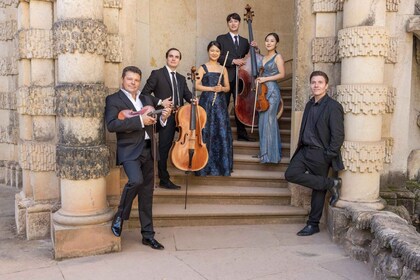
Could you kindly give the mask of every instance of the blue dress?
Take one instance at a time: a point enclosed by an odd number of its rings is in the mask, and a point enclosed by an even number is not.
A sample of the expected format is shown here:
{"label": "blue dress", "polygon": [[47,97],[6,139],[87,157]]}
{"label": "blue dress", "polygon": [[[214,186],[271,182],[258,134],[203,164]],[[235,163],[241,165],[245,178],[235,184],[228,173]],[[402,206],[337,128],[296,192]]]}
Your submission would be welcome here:
{"label": "blue dress", "polygon": [[[277,118],[277,114],[281,98],[280,89],[276,81],[269,81],[264,83],[267,87],[267,92],[266,96],[270,105],[267,111],[259,113],[259,121],[258,125],[259,129],[260,157],[260,163],[279,163],[281,159],[281,141],[279,128]],[[272,76],[279,73],[275,60],[276,54],[263,65],[262,64],[262,57],[257,61],[258,69],[262,66],[264,67],[263,77]]]}
{"label": "blue dress", "polygon": [[[208,175],[215,176],[230,176],[231,172],[233,169],[233,140],[228,111],[224,92],[218,93],[215,103],[212,105],[214,96],[214,92],[203,91],[199,100],[199,105],[203,107],[207,114],[207,121],[205,126],[202,131],[203,140],[206,144],[209,157],[207,165],[201,170],[194,173],[198,176],[204,176]],[[205,73],[202,78],[202,86],[215,86],[217,85],[220,73],[212,72],[208,72],[206,65],[202,65],[205,71]]]}

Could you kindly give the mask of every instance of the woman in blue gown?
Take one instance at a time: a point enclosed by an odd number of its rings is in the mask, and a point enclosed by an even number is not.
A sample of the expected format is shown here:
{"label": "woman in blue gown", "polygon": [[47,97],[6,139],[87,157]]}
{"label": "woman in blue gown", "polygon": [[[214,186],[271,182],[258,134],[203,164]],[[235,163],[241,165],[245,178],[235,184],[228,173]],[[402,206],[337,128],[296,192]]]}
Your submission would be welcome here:
{"label": "woman in blue gown", "polygon": [[257,82],[264,83],[267,87],[267,92],[266,96],[269,102],[269,109],[263,112],[259,112],[259,121],[258,125],[259,129],[259,134],[260,152],[259,157],[261,163],[279,163],[281,159],[281,144],[280,133],[277,118],[277,114],[281,98],[280,91],[277,81],[285,76],[284,61],[281,55],[275,50],[279,41],[279,36],[275,33],[269,33],[265,38],[265,46],[268,53],[264,56],[259,58],[257,62],[258,68],[263,67],[264,69],[262,76],[257,78]]}
{"label": "woman in blue gown", "polygon": [[[226,68],[224,68],[217,62],[221,53],[221,45],[216,41],[211,41],[207,48],[209,61],[201,66],[197,71],[198,75],[196,82],[196,89],[202,92],[199,101],[199,105],[203,107],[207,114],[207,121],[205,126],[202,131],[203,141],[206,143],[209,157],[207,165],[201,170],[194,173],[198,176],[230,176],[233,168],[233,145],[232,134],[226,100],[224,93],[228,93],[230,89],[228,76]],[[219,78],[223,70],[223,73],[219,84]]]}

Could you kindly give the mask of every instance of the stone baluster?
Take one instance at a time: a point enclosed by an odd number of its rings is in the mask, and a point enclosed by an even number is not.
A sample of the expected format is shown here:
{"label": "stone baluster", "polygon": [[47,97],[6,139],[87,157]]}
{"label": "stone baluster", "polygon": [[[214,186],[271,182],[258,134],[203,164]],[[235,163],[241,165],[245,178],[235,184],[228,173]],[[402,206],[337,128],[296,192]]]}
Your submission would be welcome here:
{"label": "stone baluster", "polygon": [[113,214],[112,210],[108,207],[106,196],[106,182],[105,177],[109,171],[109,166],[108,162],[109,152],[105,145],[104,128],[104,105],[107,89],[104,85],[104,68],[106,52],[107,29],[103,22],[103,0],[94,0],[90,1],[78,0],[69,1],[57,0],[57,20],[54,24],[54,46],[57,59],[57,84],[56,88],[58,125],[57,166],[57,173],[60,179],[61,189],[61,208],[53,216],[53,224],[52,231],[55,254],[55,258],[64,258],[110,252],[120,250],[120,239],[113,236],[110,229],[110,224]]}

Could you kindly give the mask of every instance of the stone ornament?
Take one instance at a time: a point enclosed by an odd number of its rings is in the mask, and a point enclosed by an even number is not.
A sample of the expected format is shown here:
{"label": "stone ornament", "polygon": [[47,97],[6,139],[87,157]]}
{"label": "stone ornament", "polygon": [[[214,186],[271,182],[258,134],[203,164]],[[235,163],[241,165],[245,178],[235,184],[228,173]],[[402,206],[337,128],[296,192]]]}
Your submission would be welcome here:
{"label": "stone ornament", "polygon": [[107,28],[102,22],[89,19],[72,19],[56,22],[53,27],[54,45],[54,51],[55,55],[71,53],[88,53],[102,55],[107,55]]}
{"label": "stone ornament", "polygon": [[394,37],[391,37],[389,41],[389,50],[386,57],[385,61],[386,62],[384,63],[393,64],[397,63],[398,47],[398,38]]}
{"label": "stone ornament", "polygon": [[107,37],[107,53],[105,57],[105,62],[119,63],[122,62],[123,57],[122,52],[122,38],[117,34],[108,34]]}
{"label": "stone ornament", "polygon": [[109,172],[109,151],[106,145],[82,147],[71,147],[59,145],[58,144],[56,152],[57,153],[56,160],[56,172],[58,177],[62,179],[77,180],[84,180],[101,178],[106,176]]}
{"label": "stone ornament", "polygon": [[386,112],[386,108],[388,97],[388,87],[383,85],[337,85],[337,101],[342,104],[345,113],[351,113],[355,115],[363,114],[366,115],[374,115],[383,114]]}
{"label": "stone ornament", "polygon": [[366,142],[348,141],[344,141],[341,151],[342,153],[345,170],[352,172],[367,173],[378,172],[383,169],[383,165],[385,153],[385,145],[384,141],[374,142]]}
{"label": "stone ornament", "polygon": [[20,30],[18,33],[18,50],[20,59],[30,59],[34,58],[43,59],[54,59],[53,46],[53,34],[52,30],[34,29],[28,30]]}
{"label": "stone ornament", "polygon": [[386,102],[385,113],[392,113],[394,112],[396,96],[396,88],[392,87],[388,87],[387,100]]}
{"label": "stone ornament", "polygon": [[17,7],[17,6],[19,2],[19,0],[0,0],[0,8],[7,8],[9,6],[13,7]]}
{"label": "stone ornament", "polygon": [[18,74],[17,61],[15,57],[0,57],[0,76],[16,75]]}
{"label": "stone ornament", "polygon": [[313,39],[312,44],[312,62],[315,63],[334,63],[339,62],[338,49],[338,44],[337,37],[318,37]]}
{"label": "stone ornament", "polygon": [[122,5],[122,0],[104,0],[104,7],[107,8],[111,8],[122,9],[123,3]]}
{"label": "stone ornament", "polygon": [[398,12],[399,5],[401,2],[401,0],[387,0],[386,2],[386,6],[387,12]]}
{"label": "stone ornament", "polygon": [[16,94],[13,92],[0,92],[0,109],[7,110],[16,110],[16,102],[17,104],[16,98]]}
{"label": "stone ornament", "polygon": [[56,86],[57,106],[56,112],[58,116],[69,117],[103,118],[104,114],[105,100],[108,90],[103,84],[65,84]]}
{"label": "stone ornament", "polygon": [[384,162],[388,164],[392,162],[393,150],[394,142],[394,138],[390,137],[383,137],[382,139],[385,143],[385,157]]}
{"label": "stone ornament", "polygon": [[345,58],[361,56],[376,56],[387,57],[389,48],[389,37],[385,28],[386,27],[370,26],[361,26],[348,28],[343,29],[338,32],[339,50],[339,55],[341,59]]}
{"label": "stone ornament", "polygon": [[17,21],[15,20],[9,20],[11,21],[0,22],[0,41],[4,41],[11,40],[13,39],[17,31]]}
{"label": "stone ornament", "polygon": [[19,119],[18,115],[16,111],[10,111],[9,114],[9,119],[6,125],[0,125],[0,143],[4,143],[17,145],[18,141],[18,137]]}
{"label": "stone ornament", "polygon": [[22,141],[19,146],[19,162],[22,168],[28,170],[41,172],[50,171],[54,171],[56,165],[55,161],[56,157],[56,147],[54,144],[46,143],[39,143],[28,141]]}
{"label": "stone ornament", "polygon": [[312,7],[313,13],[324,12],[333,12],[342,11],[343,7],[342,2],[338,0],[313,0]]}
{"label": "stone ornament", "polygon": [[32,87],[22,87],[18,89],[17,96],[17,109],[18,113],[23,115],[42,116],[55,115],[56,106],[56,102],[55,91],[53,87],[30,86]]}

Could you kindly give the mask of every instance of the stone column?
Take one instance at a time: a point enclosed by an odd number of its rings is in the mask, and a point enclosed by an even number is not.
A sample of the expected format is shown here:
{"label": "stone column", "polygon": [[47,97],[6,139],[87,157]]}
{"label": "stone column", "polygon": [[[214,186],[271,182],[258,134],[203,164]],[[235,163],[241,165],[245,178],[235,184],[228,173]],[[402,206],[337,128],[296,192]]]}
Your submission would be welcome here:
{"label": "stone column", "polygon": [[21,174],[18,181],[15,180],[16,175],[20,169],[17,162],[18,124],[18,120],[16,110],[16,101],[15,94],[17,87],[17,78],[18,71],[15,48],[15,37],[17,29],[17,0],[0,0],[0,159],[0,183],[6,185],[21,188]]}
{"label": "stone column", "polygon": [[86,1],[82,0],[57,0],[57,20],[54,25],[55,52],[57,57],[57,84],[56,88],[58,121],[57,170],[61,186],[61,209],[54,214],[52,231],[55,254],[55,258],[63,258],[81,256],[116,251],[120,250],[120,239],[113,236],[110,227],[113,212],[108,206],[106,198],[106,181],[105,177],[109,171],[108,159],[109,151],[105,145],[104,128],[104,103],[107,92],[104,82],[104,69],[106,50],[107,29],[103,22],[103,0]]}
{"label": "stone column", "polygon": [[55,124],[54,60],[52,45],[53,1],[33,1],[19,2],[19,29],[17,34],[19,63],[19,89],[17,93],[17,111],[19,115],[19,162],[23,170],[23,191],[16,196],[15,207],[15,214],[18,233],[25,233],[28,239],[46,238],[50,236],[50,218],[51,212],[59,197],[58,179],[55,173],[55,141],[56,137]]}
{"label": "stone column", "polygon": [[342,150],[345,170],[339,174],[343,181],[340,201],[336,204],[339,208],[355,203],[376,209],[381,209],[385,206],[379,196],[380,178],[380,172],[383,168],[385,153],[385,142],[381,140],[382,116],[385,113],[388,93],[388,88],[384,83],[385,60],[389,47],[389,37],[385,27],[386,11],[386,0],[345,0],[343,8],[343,29],[338,32],[339,55],[341,59],[341,85],[337,86],[337,100],[343,105],[345,113],[345,140]]}

